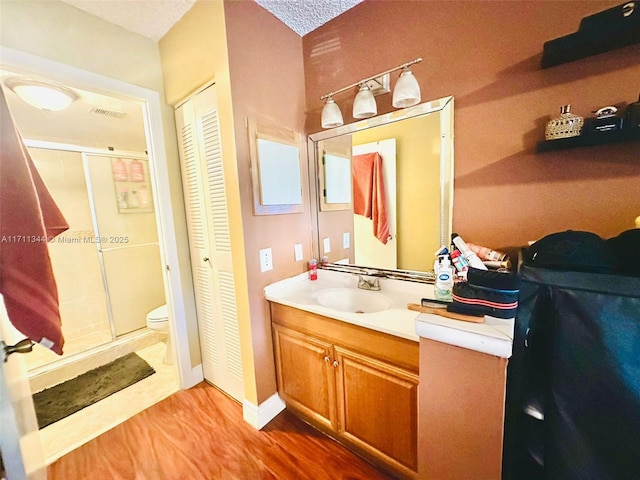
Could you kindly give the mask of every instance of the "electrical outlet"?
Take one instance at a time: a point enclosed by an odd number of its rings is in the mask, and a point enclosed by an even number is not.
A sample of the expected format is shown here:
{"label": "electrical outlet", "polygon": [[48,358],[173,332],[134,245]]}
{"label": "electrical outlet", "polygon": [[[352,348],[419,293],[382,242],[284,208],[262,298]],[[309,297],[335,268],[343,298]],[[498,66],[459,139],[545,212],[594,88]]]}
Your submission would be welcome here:
{"label": "electrical outlet", "polygon": [[272,250],[271,248],[267,248],[259,250],[260,262],[261,272],[265,272],[273,269]]}
{"label": "electrical outlet", "polygon": [[323,253],[329,253],[331,250],[330,243],[330,239],[331,238],[327,237],[323,239]]}
{"label": "electrical outlet", "polygon": [[302,244],[298,243],[294,245],[294,255],[295,261],[302,261],[303,257],[303,253]]}
{"label": "electrical outlet", "polygon": [[345,232],[344,234],[343,232],[343,249],[349,249],[350,247],[350,236],[349,232]]}

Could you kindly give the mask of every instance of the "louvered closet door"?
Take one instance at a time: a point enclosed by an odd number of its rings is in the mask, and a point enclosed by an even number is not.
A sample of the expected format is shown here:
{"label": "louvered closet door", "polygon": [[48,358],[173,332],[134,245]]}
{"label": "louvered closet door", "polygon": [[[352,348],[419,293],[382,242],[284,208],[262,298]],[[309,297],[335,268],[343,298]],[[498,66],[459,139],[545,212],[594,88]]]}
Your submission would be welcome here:
{"label": "louvered closet door", "polygon": [[204,375],[205,379],[241,402],[244,398],[243,391],[240,344],[228,217],[227,210],[215,87],[211,86],[176,109],[176,116],[190,248]]}

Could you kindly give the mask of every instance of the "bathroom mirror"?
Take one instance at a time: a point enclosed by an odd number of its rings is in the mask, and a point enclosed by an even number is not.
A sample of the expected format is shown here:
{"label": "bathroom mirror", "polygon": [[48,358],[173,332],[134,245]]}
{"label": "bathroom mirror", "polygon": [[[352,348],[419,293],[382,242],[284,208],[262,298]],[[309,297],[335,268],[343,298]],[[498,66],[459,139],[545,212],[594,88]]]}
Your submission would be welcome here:
{"label": "bathroom mirror", "polygon": [[[432,269],[435,251],[441,246],[449,243],[452,227],[453,183],[453,97],[449,96],[340,127],[323,131],[309,136],[309,155],[312,161],[311,183],[315,188],[315,247],[318,258],[327,257],[330,263],[340,263],[389,270],[428,271]],[[343,193],[345,183],[351,187],[350,198],[342,195],[336,203],[327,194],[333,181],[338,182]],[[350,168],[335,168],[336,163],[344,163],[350,160]]]}

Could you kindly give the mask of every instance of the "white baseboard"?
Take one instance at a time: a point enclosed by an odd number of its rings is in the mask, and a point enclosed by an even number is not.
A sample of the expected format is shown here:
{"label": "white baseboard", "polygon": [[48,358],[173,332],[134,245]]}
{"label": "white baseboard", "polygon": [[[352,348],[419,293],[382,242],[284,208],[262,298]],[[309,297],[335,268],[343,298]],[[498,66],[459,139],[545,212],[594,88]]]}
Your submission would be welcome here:
{"label": "white baseboard", "polygon": [[267,424],[287,407],[282,399],[276,393],[258,406],[251,403],[246,400],[243,401],[243,416],[244,420],[258,430],[262,429]]}

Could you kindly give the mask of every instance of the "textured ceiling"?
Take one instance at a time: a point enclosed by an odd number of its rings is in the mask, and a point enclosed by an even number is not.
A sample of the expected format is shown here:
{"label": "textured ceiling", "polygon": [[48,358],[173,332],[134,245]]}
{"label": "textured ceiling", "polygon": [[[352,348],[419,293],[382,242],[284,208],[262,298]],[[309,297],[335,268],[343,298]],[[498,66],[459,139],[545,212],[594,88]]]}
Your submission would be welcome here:
{"label": "textured ceiling", "polygon": [[[66,3],[93,15],[120,26],[128,30],[150,38],[157,42],[194,4],[196,0],[61,0]],[[315,29],[364,0],[254,0],[260,5],[267,10],[301,36]]]}
{"label": "textured ceiling", "polygon": [[254,0],[260,5],[271,13],[297,33],[302,36],[312,31],[351,8],[364,0]]}
{"label": "textured ceiling", "polygon": [[61,0],[93,15],[120,26],[128,30],[150,38],[157,42],[194,4],[196,0]]}

